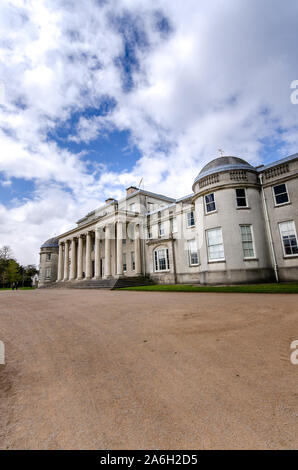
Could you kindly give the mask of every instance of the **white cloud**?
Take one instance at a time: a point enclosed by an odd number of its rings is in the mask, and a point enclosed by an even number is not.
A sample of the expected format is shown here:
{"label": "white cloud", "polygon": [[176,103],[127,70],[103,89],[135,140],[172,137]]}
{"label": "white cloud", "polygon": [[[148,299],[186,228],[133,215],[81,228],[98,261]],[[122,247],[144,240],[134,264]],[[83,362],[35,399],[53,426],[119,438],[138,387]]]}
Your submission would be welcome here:
{"label": "white cloud", "polygon": [[[84,4],[71,0],[3,0],[0,6],[0,80],[3,84],[0,105],[0,156],[1,186],[9,186],[12,177],[34,180],[36,186],[29,199],[23,200],[21,193],[14,203],[0,207],[1,228],[0,245],[9,243],[14,249],[20,261],[30,263],[42,240],[68,228],[86,212],[95,208],[109,195],[118,197],[126,185],[137,182],[143,175],[146,188],[178,197],[190,192],[193,179],[203,164],[216,155],[218,147],[259,164],[265,142],[279,144],[279,152],[272,159],[297,151],[297,107],[290,103],[290,83],[298,77],[295,46],[297,37],[296,23],[298,4],[293,0],[282,3],[277,0],[246,0],[174,2],[170,0],[145,1],[119,0],[108,2],[85,0]],[[88,162],[84,153],[77,155],[61,147],[49,136],[74,113],[99,104],[107,95],[118,104],[105,116],[81,117],[74,128],[68,128],[67,141],[88,143],[110,130],[129,130],[133,142],[143,155],[133,169],[119,173],[102,165]],[[139,65],[132,70],[133,87],[128,93],[123,90],[123,71],[116,64],[125,51],[124,36]],[[168,30],[159,31],[156,26],[163,13],[167,18]],[[133,25],[138,28],[140,47],[135,47]],[[115,20],[115,16],[127,18],[126,27]]]}

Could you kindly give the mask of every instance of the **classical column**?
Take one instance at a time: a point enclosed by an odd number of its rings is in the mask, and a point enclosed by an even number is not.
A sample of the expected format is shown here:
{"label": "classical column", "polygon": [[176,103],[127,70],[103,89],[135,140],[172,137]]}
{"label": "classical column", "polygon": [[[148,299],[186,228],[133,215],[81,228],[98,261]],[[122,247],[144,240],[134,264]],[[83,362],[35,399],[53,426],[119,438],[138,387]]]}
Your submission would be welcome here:
{"label": "classical column", "polygon": [[82,280],[83,278],[83,238],[81,234],[78,238],[78,250],[77,269],[77,280]]}
{"label": "classical column", "polygon": [[105,268],[104,273],[106,278],[107,277],[111,276],[111,239],[110,228],[108,224],[105,228]]}
{"label": "classical column", "polygon": [[91,232],[87,232],[86,237],[86,279],[91,279],[91,239]]}
{"label": "classical column", "polygon": [[69,278],[69,240],[66,240],[65,243],[64,261],[64,279],[62,280],[67,281]]}
{"label": "classical column", "polygon": [[58,264],[58,275],[57,280],[58,282],[63,280],[63,245],[60,241],[59,246]]}
{"label": "classical column", "polygon": [[76,276],[76,242],[75,238],[72,238],[71,243],[71,257],[70,276],[70,280],[74,280]]}
{"label": "classical column", "polygon": [[119,275],[123,275],[123,241],[122,243],[123,235],[123,223],[118,221],[117,226],[117,261],[116,274]]}
{"label": "classical column", "polygon": [[135,227],[135,273],[136,275],[140,275],[142,271],[141,268],[141,254],[140,239],[140,235],[139,226],[137,227]]}
{"label": "classical column", "polygon": [[100,271],[100,229],[96,228],[98,229],[95,229],[95,279],[100,279],[101,274]]}

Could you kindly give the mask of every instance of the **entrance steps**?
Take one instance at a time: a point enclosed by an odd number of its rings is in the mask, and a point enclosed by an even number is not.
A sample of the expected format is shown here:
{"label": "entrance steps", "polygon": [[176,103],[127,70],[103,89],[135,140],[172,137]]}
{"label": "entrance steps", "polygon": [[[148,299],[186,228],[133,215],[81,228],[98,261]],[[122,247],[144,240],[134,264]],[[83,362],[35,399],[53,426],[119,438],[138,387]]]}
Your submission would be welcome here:
{"label": "entrance steps", "polygon": [[155,283],[147,276],[136,276],[132,277],[120,276],[122,277],[114,278],[101,279],[97,280],[93,279],[88,280],[86,279],[78,281],[77,280],[61,282],[56,282],[41,287],[43,288],[58,288],[81,289],[110,289],[110,290],[118,288],[151,285]]}

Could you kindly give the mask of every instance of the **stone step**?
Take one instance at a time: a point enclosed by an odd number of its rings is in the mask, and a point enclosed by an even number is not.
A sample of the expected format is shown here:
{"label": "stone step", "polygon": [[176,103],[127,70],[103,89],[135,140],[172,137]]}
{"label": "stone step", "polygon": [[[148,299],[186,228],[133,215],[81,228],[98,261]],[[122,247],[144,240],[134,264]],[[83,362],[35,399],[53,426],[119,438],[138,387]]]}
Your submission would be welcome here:
{"label": "stone step", "polygon": [[96,280],[90,279],[92,280],[73,281],[57,282],[49,284],[42,288],[59,288],[82,289],[114,289],[118,288],[139,286],[146,285],[151,285],[155,283],[147,276],[138,276],[130,277],[122,276],[118,278],[113,278]]}

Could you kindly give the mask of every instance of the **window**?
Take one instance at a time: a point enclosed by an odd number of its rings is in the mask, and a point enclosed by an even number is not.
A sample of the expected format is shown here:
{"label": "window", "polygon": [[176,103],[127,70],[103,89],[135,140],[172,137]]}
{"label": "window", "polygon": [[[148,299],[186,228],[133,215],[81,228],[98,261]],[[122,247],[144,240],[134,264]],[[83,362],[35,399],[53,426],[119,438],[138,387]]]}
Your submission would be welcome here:
{"label": "window", "polygon": [[207,239],[208,255],[209,261],[218,261],[223,260],[225,259],[223,242],[222,233],[222,229],[220,228],[214,228],[216,229],[211,229],[207,230]]}
{"label": "window", "polygon": [[46,261],[51,261],[52,257],[52,253],[47,253],[46,256]]}
{"label": "window", "polygon": [[126,257],[126,253],[123,253],[122,257],[123,263],[123,271],[126,271],[127,269]]}
{"label": "window", "polygon": [[135,252],[131,252],[131,268],[133,272],[135,269]]}
{"label": "window", "polygon": [[191,227],[195,226],[195,222],[194,213],[195,212],[191,211],[187,213],[187,227]]}
{"label": "window", "polygon": [[45,271],[45,277],[46,279],[50,279],[51,277],[51,268],[49,267],[47,267]]}
{"label": "window", "polygon": [[297,239],[295,225],[294,221],[290,221],[286,222],[283,222],[279,224],[280,231],[281,237],[283,244],[284,252],[285,256],[291,256],[296,255],[298,254]]}
{"label": "window", "polygon": [[189,262],[190,266],[198,265],[198,254],[197,245],[195,240],[191,240],[189,241],[188,242],[188,248]]}
{"label": "window", "polygon": [[169,269],[169,260],[168,249],[159,249],[154,252],[155,270],[156,271],[165,271]]}
{"label": "window", "polygon": [[151,202],[148,202],[148,206],[146,207],[148,207],[148,211],[149,213],[153,211],[154,211],[155,207],[155,204]]}
{"label": "window", "polygon": [[178,231],[177,224],[177,219],[175,216],[172,220],[171,218],[172,222],[172,233],[176,233]]}
{"label": "window", "polygon": [[162,236],[164,236],[165,232],[164,227],[164,223],[161,223],[161,221],[158,225],[159,230],[159,234],[160,238]]}
{"label": "window", "polygon": [[125,245],[126,245],[126,239],[122,239],[122,244]]}
{"label": "window", "polygon": [[237,207],[247,207],[247,205],[246,192],[244,188],[237,188],[236,191],[236,199]]}
{"label": "window", "polygon": [[134,203],[133,203],[129,205],[129,209],[131,212],[135,212],[136,208],[136,204]]}
{"label": "window", "polygon": [[275,198],[275,204],[278,205],[280,205],[289,202],[289,198],[287,190],[286,184],[281,184],[277,186],[276,185],[273,189]]}
{"label": "window", "polygon": [[214,193],[210,193],[212,194],[205,195],[205,203],[206,211],[207,213],[214,212],[216,209],[216,207]]}
{"label": "window", "polygon": [[241,225],[240,228],[241,232],[242,244],[243,248],[244,258],[254,258],[255,256],[254,245],[252,233],[252,226],[250,225]]}

